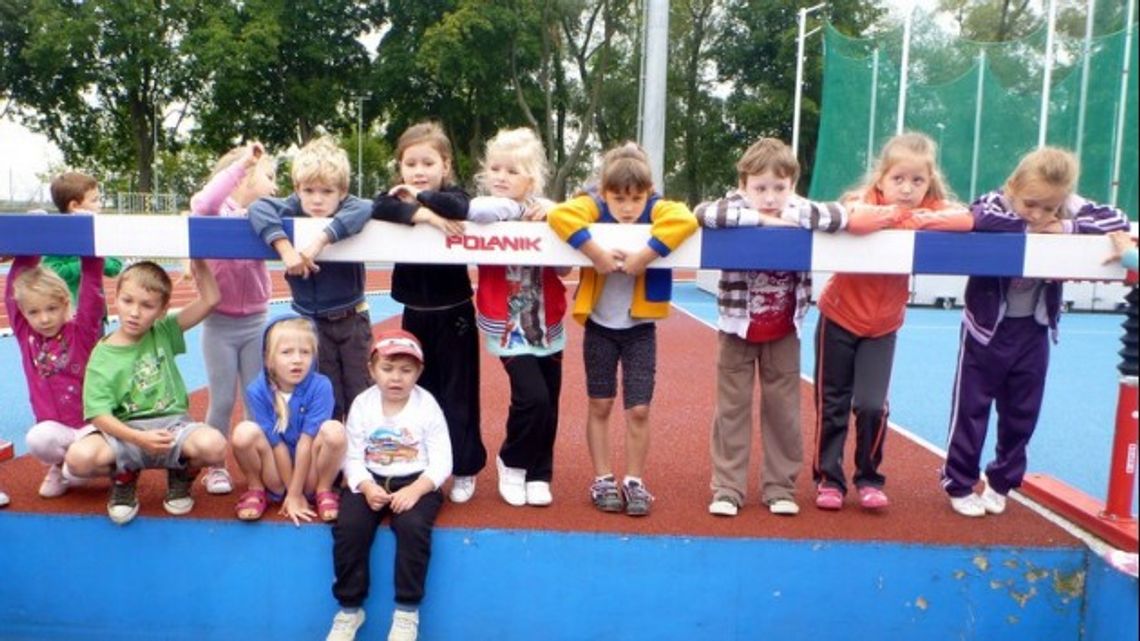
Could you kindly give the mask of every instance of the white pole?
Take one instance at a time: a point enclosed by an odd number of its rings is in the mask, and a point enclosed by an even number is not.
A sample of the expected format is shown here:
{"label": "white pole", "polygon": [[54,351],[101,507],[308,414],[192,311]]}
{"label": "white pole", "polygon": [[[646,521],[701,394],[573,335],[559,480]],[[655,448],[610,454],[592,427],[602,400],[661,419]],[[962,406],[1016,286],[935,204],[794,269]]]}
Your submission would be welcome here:
{"label": "white pole", "polygon": [[977,194],[978,165],[980,153],[980,146],[981,128],[984,99],[984,82],[986,62],[986,51],[983,47],[979,54],[978,65],[978,76],[976,94],[976,104],[974,124],[970,187],[970,200],[973,201]]}
{"label": "white pole", "polygon": [[1110,198],[1110,203],[1115,207],[1118,200],[1127,108],[1127,93],[1129,78],[1131,71],[1131,53],[1136,5],[1136,0],[1129,0],[1127,14],[1121,82],[1120,99],[1118,106],[1117,122],[1115,132],[1115,140]]}
{"label": "white pole", "polygon": [[793,115],[792,148],[793,154],[798,157],[801,110],[803,83],[804,44],[807,13],[805,8],[801,8],[797,13],[797,47],[796,68]]}
{"label": "white pole", "polygon": [[877,46],[873,51],[872,60],[872,75],[870,93],[870,115],[869,119],[866,156],[866,170],[870,172],[874,156],[874,144],[877,113],[877,97],[880,51]]}
{"label": "white pole", "polygon": [[357,163],[357,196],[364,197],[362,185],[362,115],[363,103],[365,99],[362,95],[356,96],[358,117],[357,122],[356,135],[358,144]]}
{"label": "white pole", "polygon": [[1056,22],[1056,0],[1049,0],[1048,9],[1048,20],[1047,35],[1042,92],[1042,96],[1039,123],[1038,148],[1045,146],[1046,142],[1048,123],[1048,112],[1051,93],[1051,82],[1054,57],[1054,45]]}
{"label": "white pole", "polygon": [[[640,51],[641,53],[639,63],[638,86],[637,119],[636,127],[638,140],[645,140],[644,124],[645,98],[646,64],[645,56],[646,50],[646,37],[648,26],[648,20],[643,18],[640,30]],[[641,16],[648,16],[647,0],[640,0]]]}
{"label": "white pole", "polygon": [[643,112],[643,127],[641,143],[648,154],[656,188],[660,191],[664,191],[664,155],[666,88],[668,49],[668,27],[669,9],[667,0],[647,0],[646,25],[647,23],[644,56],[646,70]]}
{"label": "white pole", "polygon": [[905,127],[906,100],[908,80],[909,54],[913,16],[915,7],[913,4],[907,9],[904,21],[904,28],[898,100],[898,105],[896,125],[896,134],[902,134]]}
{"label": "white pole", "polygon": [[1075,149],[1076,156],[1079,160],[1082,155],[1083,141],[1086,115],[1091,53],[1091,44],[1093,33],[1095,9],[1095,0],[1088,0],[1087,5],[1086,25],[1083,49],[1082,71],[1078,107],[1078,116]]}
{"label": "white pole", "polygon": [[818,29],[814,30],[810,33],[806,33],[806,22],[808,14],[816,11],[824,7],[824,2],[809,8],[802,8],[798,11],[797,18],[798,27],[797,44],[796,72],[794,98],[792,145],[792,151],[798,158],[799,146],[799,140],[803,86],[804,64],[804,52],[806,38],[815,33]]}

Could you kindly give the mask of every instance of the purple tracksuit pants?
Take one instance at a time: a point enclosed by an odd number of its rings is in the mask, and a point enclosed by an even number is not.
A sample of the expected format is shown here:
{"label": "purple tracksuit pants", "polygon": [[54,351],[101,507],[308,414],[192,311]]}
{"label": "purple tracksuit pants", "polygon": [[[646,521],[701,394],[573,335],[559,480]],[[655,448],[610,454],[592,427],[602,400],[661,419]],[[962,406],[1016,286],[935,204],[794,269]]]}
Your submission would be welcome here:
{"label": "purple tracksuit pants", "polygon": [[958,365],[954,383],[946,460],[942,473],[942,486],[951,497],[961,497],[971,493],[979,478],[981,451],[985,442],[991,406],[997,404],[997,436],[994,460],[985,469],[990,488],[1003,495],[1020,486],[1027,467],[1026,448],[1036,426],[1042,403],[1049,357],[1048,328],[1038,324],[1033,317],[1002,319],[989,344],[983,346],[962,327]]}

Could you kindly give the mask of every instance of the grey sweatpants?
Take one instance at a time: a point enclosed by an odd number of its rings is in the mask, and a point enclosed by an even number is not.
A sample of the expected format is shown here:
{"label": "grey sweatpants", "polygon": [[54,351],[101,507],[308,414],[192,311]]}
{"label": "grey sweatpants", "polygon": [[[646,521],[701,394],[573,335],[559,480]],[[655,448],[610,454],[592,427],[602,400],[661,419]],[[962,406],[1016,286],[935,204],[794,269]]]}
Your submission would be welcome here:
{"label": "grey sweatpants", "polygon": [[265,312],[244,316],[230,316],[214,312],[203,321],[202,343],[203,353],[208,379],[209,401],[206,423],[218,429],[228,438],[232,413],[238,397],[244,399],[244,391],[264,366],[262,342],[267,316]]}

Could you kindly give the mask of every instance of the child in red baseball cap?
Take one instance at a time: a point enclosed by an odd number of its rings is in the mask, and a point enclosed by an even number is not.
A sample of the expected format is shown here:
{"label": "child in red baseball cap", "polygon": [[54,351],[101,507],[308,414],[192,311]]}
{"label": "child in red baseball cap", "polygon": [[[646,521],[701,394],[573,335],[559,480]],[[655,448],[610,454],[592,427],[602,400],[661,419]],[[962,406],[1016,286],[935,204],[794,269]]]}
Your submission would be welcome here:
{"label": "child in red baseball cap", "polygon": [[418,627],[418,607],[423,598],[434,522],[444,499],[439,489],[452,471],[452,454],[447,425],[442,411],[431,394],[416,384],[423,370],[423,348],[414,335],[401,329],[382,332],[371,350],[369,368],[375,384],[355,398],[347,418],[348,448],[343,469],[345,481],[338,520],[333,528],[335,582],[332,591],[340,606],[328,638],[352,639],[365,618],[362,605],[369,591],[369,557],[376,528],[388,514],[396,540],[395,561],[395,609],[389,638],[415,638]]}

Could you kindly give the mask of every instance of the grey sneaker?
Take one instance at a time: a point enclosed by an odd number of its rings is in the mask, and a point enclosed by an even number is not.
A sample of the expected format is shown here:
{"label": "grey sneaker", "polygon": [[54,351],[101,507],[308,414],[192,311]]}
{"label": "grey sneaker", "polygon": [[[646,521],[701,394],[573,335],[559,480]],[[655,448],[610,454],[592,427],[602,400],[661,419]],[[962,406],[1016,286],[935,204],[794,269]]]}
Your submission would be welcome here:
{"label": "grey sneaker", "polygon": [[622,509],[622,500],[616,482],[612,476],[608,476],[598,480],[595,480],[590,489],[591,500],[596,508],[604,512],[620,512]]}
{"label": "grey sneaker", "polygon": [[171,515],[183,515],[189,513],[194,505],[194,500],[191,495],[191,491],[194,480],[198,471],[187,468],[182,469],[167,469],[168,487],[163,504],[165,510]]}
{"label": "grey sneaker", "polygon": [[121,472],[112,477],[111,493],[107,506],[109,518],[118,525],[125,525],[135,518],[139,509],[137,494],[137,488],[138,472]]}
{"label": "grey sneaker", "polygon": [[625,511],[627,515],[634,516],[645,516],[649,514],[651,502],[655,499],[646,489],[644,485],[635,481],[627,481],[622,484],[622,492],[625,502]]}

